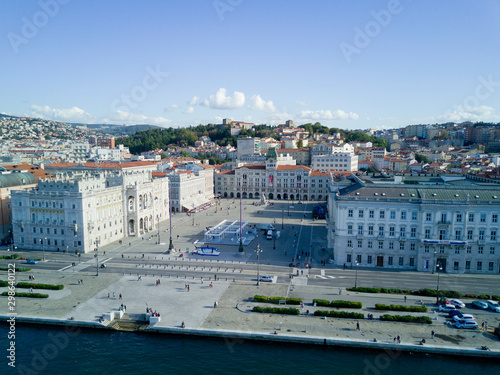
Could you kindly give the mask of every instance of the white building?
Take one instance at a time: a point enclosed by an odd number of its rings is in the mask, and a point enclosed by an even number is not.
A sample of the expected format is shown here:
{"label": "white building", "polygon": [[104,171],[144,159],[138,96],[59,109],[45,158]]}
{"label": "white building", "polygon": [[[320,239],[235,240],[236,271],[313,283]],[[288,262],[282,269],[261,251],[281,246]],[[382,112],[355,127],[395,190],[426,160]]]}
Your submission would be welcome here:
{"label": "white building", "polygon": [[259,138],[247,137],[242,137],[237,139],[237,158],[240,159],[244,156],[256,155],[260,154],[260,143],[261,143]]}
{"label": "white building", "polygon": [[351,266],[355,264],[361,267],[378,267],[386,269],[401,269],[430,272],[435,271],[451,273],[475,273],[496,274],[500,273],[500,188],[493,186],[489,187],[477,186],[445,186],[365,185],[359,179],[356,184],[331,194],[329,201],[328,236],[329,247],[333,249],[335,264]]}
{"label": "white building", "polygon": [[338,144],[323,142],[321,142],[316,145],[311,147],[311,157],[315,155],[325,155],[337,153],[345,153],[354,154],[354,147],[350,144],[346,143],[338,145]]}
{"label": "white building", "polygon": [[168,179],[153,179],[150,168],[137,166],[132,163],[124,163],[133,165],[111,170],[74,170],[58,174],[52,179],[40,180],[37,189],[12,192],[12,202],[13,232],[15,245],[22,249],[27,249],[89,252],[100,246],[117,241],[127,236],[140,236],[155,230],[155,225],[169,218]]}
{"label": "white building", "polygon": [[348,153],[333,153],[335,154],[315,155],[311,156],[311,169],[324,170],[347,171],[353,171],[353,172],[358,170],[358,156],[354,154]]}

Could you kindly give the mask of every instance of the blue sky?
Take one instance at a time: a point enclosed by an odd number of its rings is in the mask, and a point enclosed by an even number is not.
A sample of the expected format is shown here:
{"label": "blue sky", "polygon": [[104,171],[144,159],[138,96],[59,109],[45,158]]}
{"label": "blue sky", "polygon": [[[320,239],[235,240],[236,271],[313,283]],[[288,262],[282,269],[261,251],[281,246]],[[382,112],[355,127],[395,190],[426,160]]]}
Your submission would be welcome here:
{"label": "blue sky", "polygon": [[1,71],[0,112],[15,115],[24,115],[71,122],[132,124],[147,123],[174,127],[220,122],[222,118],[265,124],[279,124],[290,118],[297,124],[318,121],[327,126],[347,129],[392,128],[421,123],[476,121],[500,121],[500,2],[492,0],[474,1],[452,0],[327,1],[265,0],[100,1],[56,0],[23,1],[5,0],[0,3],[0,63]]}

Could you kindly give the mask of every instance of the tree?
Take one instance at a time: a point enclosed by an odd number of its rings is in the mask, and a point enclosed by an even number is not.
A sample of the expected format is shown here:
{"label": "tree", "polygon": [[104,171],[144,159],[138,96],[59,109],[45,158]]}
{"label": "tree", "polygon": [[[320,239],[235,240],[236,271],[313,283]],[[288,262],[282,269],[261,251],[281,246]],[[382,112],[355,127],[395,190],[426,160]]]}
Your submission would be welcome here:
{"label": "tree", "polygon": [[182,151],[181,153],[181,157],[191,157],[191,154],[190,153],[186,151]]}
{"label": "tree", "polygon": [[303,148],[303,140],[301,139],[300,138],[297,142],[297,148]]}
{"label": "tree", "polygon": [[420,163],[430,164],[430,162],[426,156],[425,155],[417,154],[415,156],[415,160]]}

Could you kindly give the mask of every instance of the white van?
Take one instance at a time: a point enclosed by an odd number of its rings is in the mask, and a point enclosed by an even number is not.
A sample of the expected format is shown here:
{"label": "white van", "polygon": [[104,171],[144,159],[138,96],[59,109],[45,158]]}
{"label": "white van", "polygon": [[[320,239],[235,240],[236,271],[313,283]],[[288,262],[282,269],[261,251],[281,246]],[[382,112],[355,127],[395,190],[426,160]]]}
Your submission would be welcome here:
{"label": "white van", "polygon": [[276,231],[275,237],[277,238],[275,239],[279,239],[280,237],[280,231]]}
{"label": "white van", "polygon": [[273,238],[273,234],[272,230],[268,230],[267,233],[267,240],[272,240]]}

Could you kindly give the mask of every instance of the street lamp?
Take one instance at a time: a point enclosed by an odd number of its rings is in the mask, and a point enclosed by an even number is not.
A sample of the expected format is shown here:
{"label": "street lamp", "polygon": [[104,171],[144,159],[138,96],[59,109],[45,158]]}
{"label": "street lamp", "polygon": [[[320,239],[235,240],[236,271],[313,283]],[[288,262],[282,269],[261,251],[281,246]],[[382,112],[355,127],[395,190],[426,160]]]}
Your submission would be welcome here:
{"label": "street lamp", "polygon": [[95,253],[94,256],[96,259],[96,276],[99,276],[99,268],[98,251],[99,241],[97,238],[95,241],[96,248],[94,249]]}
{"label": "street lamp", "polygon": [[160,223],[159,215],[157,215],[158,227],[158,243],[159,245],[161,241],[160,240],[160,226],[159,221]]}
{"label": "street lamp", "polygon": [[[40,238],[40,242],[42,247],[43,257],[43,261],[45,261],[45,257],[44,244],[44,239]],[[46,237],[45,240],[47,239]]]}
{"label": "street lamp", "polygon": [[260,250],[260,245],[257,245],[257,251],[256,249],[257,255],[257,286],[261,285],[260,284],[260,252],[262,252],[261,248]]}
{"label": "street lamp", "polygon": [[284,228],[284,208],[282,208],[282,231]]}
{"label": "street lamp", "polygon": [[[273,238],[273,250],[277,249],[276,248],[276,236],[274,233]],[[276,227],[276,219],[274,219],[274,230]]]}
{"label": "street lamp", "polygon": [[359,264],[356,260],[355,266],[356,264],[355,277],[355,288],[357,288],[357,278],[358,266]]}
{"label": "street lamp", "polygon": [[169,251],[170,252],[174,249],[172,239],[172,217],[171,198],[171,181],[169,177],[169,182],[168,186],[169,192],[169,214],[170,232]]}
{"label": "street lamp", "polygon": [[437,264],[436,267],[436,271],[438,276],[437,281],[437,286],[436,290],[437,292],[436,299],[436,303],[438,306],[439,302],[439,291],[440,275],[439,271],[442,271],[443,268],[442,267],[440,264]]}
{"label": "street lamp", "polygon": [[242,238],[242,185],[240,181],[240,224],[240,240],[238,252],[241,254],[245,253],[244,252]]}

